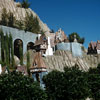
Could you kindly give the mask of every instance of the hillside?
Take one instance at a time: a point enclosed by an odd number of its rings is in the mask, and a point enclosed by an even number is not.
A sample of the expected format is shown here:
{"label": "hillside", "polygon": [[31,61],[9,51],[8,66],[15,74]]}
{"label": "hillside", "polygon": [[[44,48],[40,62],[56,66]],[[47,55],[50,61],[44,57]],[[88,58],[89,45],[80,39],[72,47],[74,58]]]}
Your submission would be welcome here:
{"label": "hillside", "polygon": [[18,21],[22,20],[21,21],[25,19],[26,13],[26,12],[31,13],[32,13],[35,18],[37,16],[41,30],[45,31],[49,31],[50,30],[47,25],[42,22],[37,14],[33,11],[31,11],[33,10],[29,8],[27,9],[23,8],[19,5],[22,5],[18,2],[14,2],[14,0],[0,0],[0,19],[1,21],[1,17],[3,8],[5,8],[7,10],[7,14],[8,12],[12,12],[14,16],[16,19],[16,20],[20,20]]}

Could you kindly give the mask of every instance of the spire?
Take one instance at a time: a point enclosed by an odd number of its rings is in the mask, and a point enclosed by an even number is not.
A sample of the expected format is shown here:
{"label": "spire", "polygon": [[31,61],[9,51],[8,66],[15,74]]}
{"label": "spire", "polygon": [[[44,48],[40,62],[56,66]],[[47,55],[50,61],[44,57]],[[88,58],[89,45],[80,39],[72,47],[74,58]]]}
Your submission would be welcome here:
{"label": "spire", "polygon": [[74,37],[74,42],[77,42],[77,39],[75,34]]}

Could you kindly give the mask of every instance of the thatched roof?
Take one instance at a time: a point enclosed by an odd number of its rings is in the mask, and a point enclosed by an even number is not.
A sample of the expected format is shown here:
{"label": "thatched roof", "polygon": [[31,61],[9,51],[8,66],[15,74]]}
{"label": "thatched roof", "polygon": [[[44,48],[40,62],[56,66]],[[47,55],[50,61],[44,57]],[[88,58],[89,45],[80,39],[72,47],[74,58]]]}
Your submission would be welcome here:
{"label": "thatched roof", "polygon": [[30,67],[30,72],[42,72],[46,71],[47,66],[46,66],[40,53],[41,52],[36,52],[35,55],[33,62],[33,64],[31,68]]}

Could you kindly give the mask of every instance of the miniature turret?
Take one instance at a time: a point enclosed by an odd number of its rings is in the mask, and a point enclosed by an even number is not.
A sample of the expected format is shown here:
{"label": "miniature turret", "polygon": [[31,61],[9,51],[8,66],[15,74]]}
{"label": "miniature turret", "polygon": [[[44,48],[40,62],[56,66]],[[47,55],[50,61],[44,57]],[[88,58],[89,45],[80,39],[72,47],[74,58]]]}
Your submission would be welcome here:
{"label": "miniature turret", "polygon": [[74,42],[77,42],[77,39],[75,34],[74,37]]}
{"label": "miniature turret", "polygon": [[31,68],[30,69],[30,74],[31,72],[33,79],[34,77],[34,81],[38,81],[40,84],[40,86],[44,87],[43,81],[42,80],[43,76],[47,74],[47,66],[46,66],[40,53],[41,52],[36,52],[35,55],[33,62],[33,64]]}

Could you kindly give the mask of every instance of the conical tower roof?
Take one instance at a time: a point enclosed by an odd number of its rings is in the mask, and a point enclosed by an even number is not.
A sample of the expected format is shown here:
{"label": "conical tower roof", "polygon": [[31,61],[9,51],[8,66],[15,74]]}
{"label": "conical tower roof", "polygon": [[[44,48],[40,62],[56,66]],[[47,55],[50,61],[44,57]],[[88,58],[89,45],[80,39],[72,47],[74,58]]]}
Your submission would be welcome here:
{"label": "conical tower roof", "polygon": [[31,68],[30,67],[30,72],[43,72],[48,70],[46,70],[47,66],[45,64],[41,55],[40,52],[36,52],[35,55],[33,62],[33,64]]}

